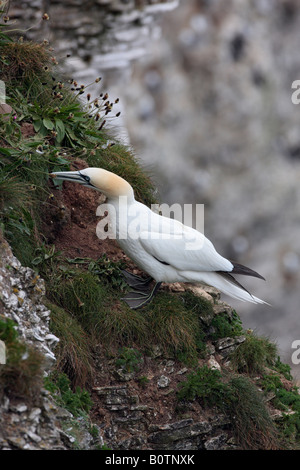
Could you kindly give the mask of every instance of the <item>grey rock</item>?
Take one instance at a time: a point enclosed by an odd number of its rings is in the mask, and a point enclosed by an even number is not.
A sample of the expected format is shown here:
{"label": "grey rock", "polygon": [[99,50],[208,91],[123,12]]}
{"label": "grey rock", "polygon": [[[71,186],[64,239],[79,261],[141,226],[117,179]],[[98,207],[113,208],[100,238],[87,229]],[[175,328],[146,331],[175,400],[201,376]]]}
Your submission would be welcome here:
{"label": "grey rock", "polygon": [[13,406],[12,405],[11,410],[16,412],[18,413],[22,413],[26,411],[27,411],[28,407],[24,403],[20,403],[15,406]]}
{"label": "grey rock", "polygon": [[228,438],[227,434],[223,433],[219,435],[211,438],[206,441],[204,445],[205,449],[208,450],[219,450],[223,447],[226,442]]}
{"label": "grey rock", "polygon": [[115,369],[113,373],[116,379],[120,381],[125,382],[132,380],[134,378],[135,374],[134,372],[128,372],[122,368],[118,369]]}
{"label": "grey rock", "polygon": [[216,341],[215,343],[216,349],[224,358],[231,354],[238,346],[246,340],[246,337],[243,335],[236,337],[230,337],[222,338]]}
{"label": "grey rock", "polygon": [[[45,291],[44,283],[31,268],[23,267],[13,255],[8,243],[4,240],[0,230],[0,259],[1,297],[1,315],[14,321],[21,340],[36,347],[45,356],[44,367],[45,374],[49,373],[56,359],[54,352],[58,339],[51,332],[49,328],[50,312],[43,303]],[[95,441],[90,432],[89,423],[80,423],[67,411],[58,407],[53,401],[49,392],[42,389],[37,406],[30,401],[11,399],[5,395],[1,398],[0,409],[0,450],[9,449],[34,450],[64,450],[71,447],[70,440],[66,447],[63,436],[62,424],[74,420],[82,431],[77,437],[78,445],[84,448],[92,448]]]}
{"label": "grey rock", "polygon": [[170,382],[170,378],[164,375],[160,376],[157,382],[157,384],[158,388],[165,388],[169,386]]}

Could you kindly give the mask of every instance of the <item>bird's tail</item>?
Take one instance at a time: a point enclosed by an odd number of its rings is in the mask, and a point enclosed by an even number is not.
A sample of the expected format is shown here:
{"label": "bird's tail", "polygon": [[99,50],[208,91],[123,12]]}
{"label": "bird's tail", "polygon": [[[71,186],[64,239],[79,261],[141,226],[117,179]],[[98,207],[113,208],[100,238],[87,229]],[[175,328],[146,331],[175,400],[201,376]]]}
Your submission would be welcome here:
{"label": "bird's tail", "polygon": [[207,284],[215,287],[223,293],[231,297],[242,301],[246,301],[254,303],[266,304],[268,303],[254,296],[245,289],[230,273],[220,272],[204,272],[206,273],[201,273],[203,282]]}

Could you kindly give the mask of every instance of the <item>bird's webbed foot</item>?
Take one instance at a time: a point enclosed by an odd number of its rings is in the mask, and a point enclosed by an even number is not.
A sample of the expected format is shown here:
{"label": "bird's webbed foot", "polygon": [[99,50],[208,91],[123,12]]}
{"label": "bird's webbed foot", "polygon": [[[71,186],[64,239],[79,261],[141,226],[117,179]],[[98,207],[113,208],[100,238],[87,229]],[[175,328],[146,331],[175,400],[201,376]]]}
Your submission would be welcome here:
{"label": "bird's webbed foot", "polygon": [[122,298],[127,304],[131,309],[137,309],[142,307],[151,302],[151,301],[155,295],[161,284],[161,282],[157,282],[151,292],[133,291],[129,292]]}
{"label": "bird's webbed foot", "polygon": [[147,293],[149,293],[149,286],[153,280],[152,277],[143,278],[134,274],[131,273],[125,270],[122,270],[122,273],[128,285],[133,288],[137,291]]}

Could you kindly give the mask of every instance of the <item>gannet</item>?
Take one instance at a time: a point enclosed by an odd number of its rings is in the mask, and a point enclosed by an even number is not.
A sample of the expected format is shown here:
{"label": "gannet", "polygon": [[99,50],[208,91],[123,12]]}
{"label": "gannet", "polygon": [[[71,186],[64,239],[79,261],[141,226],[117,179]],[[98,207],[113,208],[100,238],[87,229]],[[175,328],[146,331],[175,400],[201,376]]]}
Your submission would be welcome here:
{"label": "gannet", "polygon": [[[110,224],[116,236],[116,241],[129,258],[144,272],[148,274],[147,278],[139,277],[124,270],[124,275],[128,284],[134,289],[123,298],[130,307],[134,309],[141,307],[150,302],[162,283],[203,283],[213,287],[235,299],[257,303],[267,303],[249,293],[234,277],[233,274],[241,274],[264,279],[261,275],[247,267],[229,260],[218,253],[212,243],[203,233],[176,220],[155,213],[148,207],[135,199],[133,188],[125,179],[105,169],[92,167],[77,171],[55,172],[50,175],[52,178],[74,182],[103,193],[107,198],[107,203],[114,209],[110,215]],[[153,280],[155,283],[153,289],[148,289]]]}

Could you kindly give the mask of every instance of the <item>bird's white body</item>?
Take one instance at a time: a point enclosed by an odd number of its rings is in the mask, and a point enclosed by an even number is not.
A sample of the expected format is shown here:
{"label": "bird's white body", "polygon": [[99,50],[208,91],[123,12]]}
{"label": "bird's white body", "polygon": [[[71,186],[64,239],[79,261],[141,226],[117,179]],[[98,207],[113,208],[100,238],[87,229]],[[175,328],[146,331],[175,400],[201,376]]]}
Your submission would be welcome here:
{"label": "bird's white body", "polygon": [[[110,221],[118,243],[123,250],[136,264],[140,268],[158,282],[177,282],[204,283],[215,287],[222,292],[236,299],[258,303],[266,303],[253,296],[233,279],[227,278],[223,276],[234,271],[234,264],[219,254],[209,240],[200,232],[183,224],[176,220],[165,217],[155,213],[145,205],[135,200],[132,188],[128,182],[114,174],[101,169],[88,168],[79,172],[62,172],[56,173],[52,176],[68,180],[73,180],[102,192],[108,197],[108,203],[116,209],[110,215]],[[78,181],[78,173],[85,178],[85,181]],[[73,179],[77,176],[77,180]]]}
{"label": "bird's white body", "polygon": [[[157,281],[172,282],[180,281],[186,282],[191,280],[190,275],[193,271],[195,276],[200,271],[213,271],[217,270],[224,271],[232,270],[233,266],[230,262],[217,253],[212,244],[203,234],[183,224],[176,220],[161,216],[155,213],[142,203],[133,200],[123,204],[115,203],[116,215],[111,221],[115,228],[118,243],[130,258],[134,260],[137,265],[143,269]],[[119,210],[123,213],[120,218]]]}
{"label": "bird's white body", "polygon": [[[117,200],[109,201],[115,208],[115,216],[110,219],[117,236],[117,242],[123,250],[142,270],[146,272],[158,282],[165,282],[169,283],[178,282],[203,283],[213,286],[236,299],[253,302],[262,302],[244,290],[220,276],[219,272],[231,272],[234,266],[229,260],[221,256],[216,250],[211,241],[198,231],[183,224],[176,220],[165,217],[155,213],[142,203],[130,198],[126,201],[122,199],[122,203]],[[122,210],[122,216],[119,215]]]}

